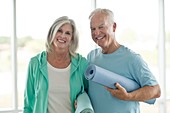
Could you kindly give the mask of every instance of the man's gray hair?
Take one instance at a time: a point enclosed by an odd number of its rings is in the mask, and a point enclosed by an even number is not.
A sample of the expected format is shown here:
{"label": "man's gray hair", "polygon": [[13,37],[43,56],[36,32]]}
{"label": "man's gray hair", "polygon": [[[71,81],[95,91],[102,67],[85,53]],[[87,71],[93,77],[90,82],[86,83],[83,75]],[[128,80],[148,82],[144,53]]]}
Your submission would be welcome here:
{"label": "man's gray hair", "polygon": [[89,17],[90,21],[94,15],[98,13],[102,13],[106,15],[113,24],[114,22],[114,15],[112,11],[108,9],[103,8],[105,9],[99,8],[98,8],[93,11],[91,13]]}

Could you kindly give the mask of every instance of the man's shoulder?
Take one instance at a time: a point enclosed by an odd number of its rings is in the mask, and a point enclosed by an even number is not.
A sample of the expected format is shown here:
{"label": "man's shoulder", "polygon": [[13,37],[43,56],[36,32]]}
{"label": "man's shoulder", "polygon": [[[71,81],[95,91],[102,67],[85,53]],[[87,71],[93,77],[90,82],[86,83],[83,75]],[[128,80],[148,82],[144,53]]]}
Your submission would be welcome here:
{"label": "man's shoulder", "polygon": [[86,59],[91,58],[98,55],[99,53],[100,55],[101,49],[99,48],[97,48],[92,50],[88,53],[87,57],[88,58]]}
{"label": "man's shoulder", "polygon": [[99,48],[97,48],[92,50],[87,54],[93,54],[97,52],[97,53],[101,51],[101,49]]}

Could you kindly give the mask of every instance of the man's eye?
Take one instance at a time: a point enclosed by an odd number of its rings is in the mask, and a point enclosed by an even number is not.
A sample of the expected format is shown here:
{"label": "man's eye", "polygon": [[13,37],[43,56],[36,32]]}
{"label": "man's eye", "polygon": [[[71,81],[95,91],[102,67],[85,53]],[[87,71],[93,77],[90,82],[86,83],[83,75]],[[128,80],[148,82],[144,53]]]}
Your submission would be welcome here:
{"label": "man's eye", "polygon": [[103,27],[104,26],[100,26],[99,29],[102,29]]}
{"label": "man's eye", "polygon": [[91,28],[91,31],[94,31],[95,29],[96,28]]}

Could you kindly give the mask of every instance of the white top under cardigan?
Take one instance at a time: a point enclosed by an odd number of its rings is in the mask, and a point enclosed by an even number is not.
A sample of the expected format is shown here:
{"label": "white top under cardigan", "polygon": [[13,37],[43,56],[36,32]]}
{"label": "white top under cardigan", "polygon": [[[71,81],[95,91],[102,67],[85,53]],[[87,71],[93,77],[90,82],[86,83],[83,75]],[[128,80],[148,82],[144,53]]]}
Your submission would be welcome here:
{"label": "white top under cardigan", "polygon": [[70,92],[70,88],[69,84],[70,76],[70,65],[67,67],[62,69],[56,68],[51,65],[47,62],[48,70],[49,85],[48,102],[48,108],[47,113],[71,113],[71,109],[70,96],[69,98]]}

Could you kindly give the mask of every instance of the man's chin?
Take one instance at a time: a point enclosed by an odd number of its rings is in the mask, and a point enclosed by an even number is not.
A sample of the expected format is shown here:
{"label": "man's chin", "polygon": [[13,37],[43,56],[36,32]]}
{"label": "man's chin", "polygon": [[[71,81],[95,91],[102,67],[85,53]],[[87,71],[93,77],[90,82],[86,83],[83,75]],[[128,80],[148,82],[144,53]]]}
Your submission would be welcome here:
{"label": "man's chin", "polygon": [[102,48],[104,46],[100,43],[98,43],[96,44]]}

